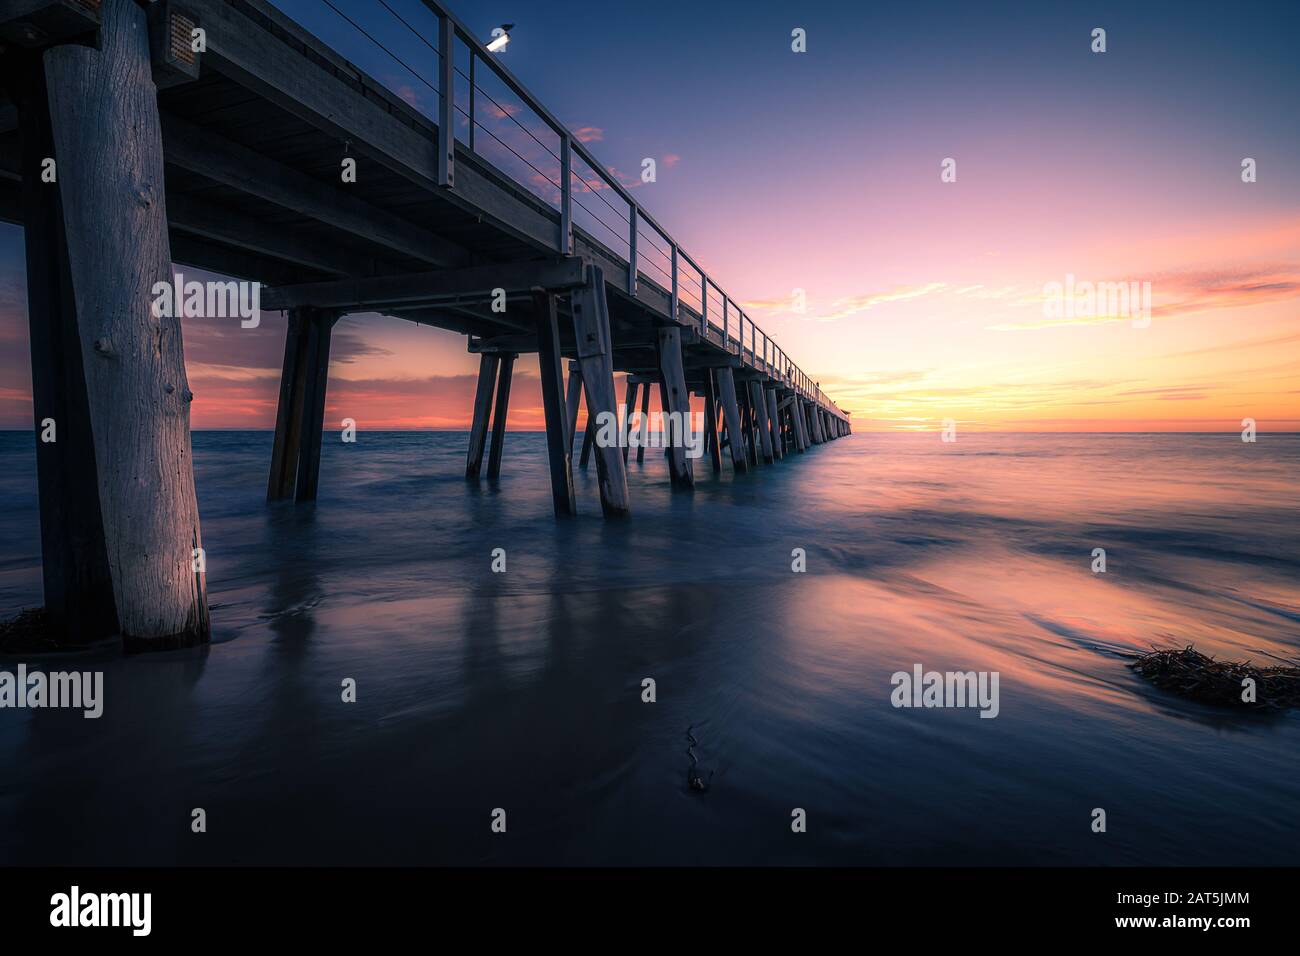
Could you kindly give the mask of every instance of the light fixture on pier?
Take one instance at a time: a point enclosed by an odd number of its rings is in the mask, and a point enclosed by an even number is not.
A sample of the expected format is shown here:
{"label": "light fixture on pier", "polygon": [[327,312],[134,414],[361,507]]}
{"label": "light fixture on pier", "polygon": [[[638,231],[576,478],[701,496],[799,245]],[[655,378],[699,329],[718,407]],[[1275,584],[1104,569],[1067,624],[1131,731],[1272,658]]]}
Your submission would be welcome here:
{"label": "light fixture on pier", "polygon": [[489,52],[498,52],[505,49],[510,39],[509,31],[513,29],[514,24],[504,24],[492,30],[492,39],[487,43],[486,48]]}

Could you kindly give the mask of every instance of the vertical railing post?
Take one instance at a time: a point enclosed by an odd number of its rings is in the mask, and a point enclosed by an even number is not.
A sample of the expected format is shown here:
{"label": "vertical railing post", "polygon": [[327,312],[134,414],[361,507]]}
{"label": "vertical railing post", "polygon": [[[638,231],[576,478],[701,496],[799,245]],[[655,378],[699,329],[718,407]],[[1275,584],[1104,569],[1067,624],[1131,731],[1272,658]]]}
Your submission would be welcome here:
{"label": "vertical railing post", "polygon": [[729,336],[728,321],[729,323],[728,298],[724,293],[722,296],[722,306],[723,316],[722,321],[724,350],[730,353]]}
{"label": "vertical railing post", "polygon": [[678,322],[679,310],[679,282],[678,249],[676,243],[671,243],[671,315],[674,323]]}
{"label": "vertical railing post", "polygon": [[561,136],[561,175],[562,179],[561,200],[561,217],[559,247],[561,254],[568,255],[572,253],[572,182],[571,137],[565,131]]}
{"label": "vertical railing post", "polygon": [[449,16],[444,15],[440,18],[439,41],[440,71],[440,97],[438,140],[439,150],[437,180],[439,187],[454,187],[454,149],[455,145],[454,118],[454,24]]}
{"label": "vertical railing post", "polygon": [[707,340],[708,332],[707,312],[708,310],[708,277],[701,271],[701,316],[700,323],[702,336]]}
{"label": "vertical railing post", "polygon": [[468,138],[469,148],[471,152],[475,151],[476,104],[475,82],[477,56],[471,44],[469,50],[469,134]]}
{"label": "vertical railing post", "polygon": [[628,291],[632,297],[637,297],[638,275],[638,223],[639,213],[637,205],[633,202],[630,206],[629,223],[630,221],[629,244]]}

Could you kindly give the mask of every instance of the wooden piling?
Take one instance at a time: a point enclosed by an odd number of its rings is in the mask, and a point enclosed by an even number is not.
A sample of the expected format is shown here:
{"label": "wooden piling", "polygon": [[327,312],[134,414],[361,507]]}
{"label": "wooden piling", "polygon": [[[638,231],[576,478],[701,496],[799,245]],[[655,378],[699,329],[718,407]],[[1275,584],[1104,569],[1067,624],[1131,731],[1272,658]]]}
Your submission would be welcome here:
{"label": "wooden piling", "polygon": [[784,458],[783,439],[780,417],[777,408],[776,392],[772,389],[765,389],[767,404],[769,426],[771,430],[771,439],[774,458],[780,460]]}
{"label": "wooden piling", "polygon": [[332,327],[339,313],[323,310],[313,310],[307,325],[307,337],[301,446],[295,494],[295,502],[316,501],[318,486]]}
{"label": "wooden piling", "polygon": [[472,413],[472,421],[467,452],[466,479],[476,480],[480,477],[483,456],[492,404],[494,387],[500,360],[498,355],[484,352],[480,357],[480,367]]}
{"label": "wooden piling", "polygon": [[[682,359],[680,327],[673,325],[659,327],[657,337],[661,395],[664,407],[674,414],[678,421],[685,423],[684,427],[689,429],[690,411],[689,393],[686,386]],[[667,448],[671,482],[678,488],[692,488],[694,482],[692,465],[683,443],[686,435],[682,434]],[[672,432],[670,426],[666,422],[661,432],[666,436]]]}
{"label": "wooden piling", "polygon": [[576,502],[571,473],[571,435],[566,420],[566,410],[563,399],[564,387],[557,319],[556,296],[542,291],[534,291],[533,304],[539,351],[539,376],[541,380],[549,466],[554,508],[558,516],[576,515]]}
{"label": "wooden piling", "polygon": [[733,370],[729,367],[719,367],[716,372],[718,391],[729,440],[729,446],[734,472],[744,473],[748,466],[743,439],[743,432],[735,385]]}
{"label": "wooden piling", "polygon": [[637,453],[637,464],[644,463],[645,448],[649,433],[649,417],[650,386],[648,382],[642,385],[641,406],[641,420],[639,434],[639,441]]}
{"label": "wooden piling", "polygon": [[722,463],[717,424],[717,390],[713,369],[705,369],[705,397],[706,441],[707,449],[710,455],[713,472],[718,475],[722,470]]}
{"label": "wooden piling", "polygon": [[[71,44],[53,47],[35,60],[23,106],[24,136],[57,161],[57,181],[43,183],[41,157],[23,167],[24,205],[44,207],[27,222],[33,231],[28,247],[29,281],[35,279],[31,309],[34,396],[38,419],[55,416],[58,446],[38,452],[38,468],[75,467],[76,473],[42,486],[39,493],[64,499],[42,503],[42,536],[49,604],[55,623],[85,623],[95,638],[114,625],[128,650],[165,649],[207,642],[210,630],[204,573],[195,569],[195,550],[202,547],[189,432],[191,394],[186,377],[179,316],[154,315],[155,284],[172,282],[160,122],[144,10],[132,0],[103,0],[97,46]],[[62,400],[50,401],[50,387],[68,389]],[[53,256],[45,264],[32,264],[32,254]]]}
{"label": "wooden piling", "polygon": [[599,266],[589,265],[586,269],[587,283],[571,295],[576,352],[581,366],[587,407],[588,431],[593,439],[603,514],[608,518],[626,516],[630,508],[623,454],[616,441],[595,442],[599,423],[612,421],[617,432],[618,415],[613,373],[613,356],[603,273]]}
{"label": "wooden piling", "polygon": [[749,390],[756,418],[756,425],[758,432],[758,441],[761,447],[764,462],[771,465],[774,460],[770,428],[768,424],[768,408],[762,383],[758,381],[750,381]]}
{"label": "wooden piling", "polygon": [[308,341],[309,309],[290,309],[288,316],[285,347],[267,494],[267,501],[272,502],[287,499],[293,495],[300,458],[308,359],[307,351]]}
{"label": "wooden piling", "polygon": [[517,356],[513,353],[503,353],[501,356],[492,425],[491,445],[489,455],[487,475],[489,480],[495,480],[499,478],[512,380],[513,366]]}
{"label": "wooden piling", "polygon": [[577,417],[582,395],[582,377],[580,365],[575,361],[571,361],[568,366],[569,370],[565,406],[566,438],[565,444],[571,457],[573,453],[573,444],[576,437],[576,427]]}
{"label": "wooden piling", "polygon": [[[623,432],[625,437],[630,439],[631,433],[631,424],[637,396],[638,384],[628,375],[625,392],[625,417],[623,425]],[[630,449],[630,440],[624,446],[622,450],[624,465],[628,464]]]}

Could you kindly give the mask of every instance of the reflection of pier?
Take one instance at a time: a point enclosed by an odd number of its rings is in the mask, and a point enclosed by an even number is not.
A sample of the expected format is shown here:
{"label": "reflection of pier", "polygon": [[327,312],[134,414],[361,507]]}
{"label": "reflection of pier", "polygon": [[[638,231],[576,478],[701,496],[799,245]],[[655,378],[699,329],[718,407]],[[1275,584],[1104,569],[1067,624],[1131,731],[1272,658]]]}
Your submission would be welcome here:
{"label": "reflection of pier", "polygon": [[[36,418],[57,420],[59,442],[38,445],[46,605],[60,626],[86,640],[117,630],[146,647],[204,641],[208,627],[203,572],[193,564],[200,541],[188,441],[188,401],[178,320],[150,312],[154,283],[169,280],[171,261],[271,284],[262,307],[289,310],[289,322],[268,498],[316,497],[332,325],[347,312],[377,311],[463,333],[482,359],[466,471],[477,476],[491,426],[488,474],[498,473],[514,358],[528,351],[539,355],[555,510],[575,511],[570,459],[580,395],[590,418],[618,412],[613,374],[628,372],[628,405],[647,409],[653,384],[664,412],[689,412],[691,394],[703,397],[712,468],[721,470],[723,447],[738,471],[849,433],[849,420],[558,120],[439,2],[423,0],[437,22],[436,36],[422,37],[437,62],[438,110],[430,117],[388,91],[262,0],[159,0],[144,7],[127,0],[6,0],[0,4],[0,61],[7,100],[0,103],[0,215],[26,227]],[[488,146],[502,141],[484,121],[489,84],[506,91],[551,139],[541,188],[501,170]],[[603,511],[612,517],[630,511],[623,448],[594,447]],[[692,486],[692,463],[680,446],[667,455],[674,486]],[[617,230],[592,212],[597,200],[622,223]],[[355,181],[339,176],[345,160],[356,161]],[[203,30],[203,50],[192,50],[195,29]],[[58,177],[42,177],[51,159]]]}

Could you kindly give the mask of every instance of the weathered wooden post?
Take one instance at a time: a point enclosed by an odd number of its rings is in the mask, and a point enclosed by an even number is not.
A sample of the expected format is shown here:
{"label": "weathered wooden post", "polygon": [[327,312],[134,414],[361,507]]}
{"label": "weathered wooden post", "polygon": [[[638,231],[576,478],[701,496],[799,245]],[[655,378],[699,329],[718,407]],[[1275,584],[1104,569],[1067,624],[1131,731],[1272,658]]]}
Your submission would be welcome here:
{"label": "weathered wooden post", "polygon": [[562,396],[564,387],[557,319],[555,295],[538,290],[533,292],[533,304],[539,350],[539,374],[541,381],[550,473],[554,507],[557,515],[576,515],[576,502],[571,473],[571,434],[565,418],[565,409]]}
{"label": "weathered wooden post", "polygon": [[[625,390],[625,415],[623,429],[624,433],[630,437],[631,431],[631,421],[636,402],[638,384],[628,375]],[[630,441],[622,448],[622,455],[625,467],[629,461]]]}
{"label": "weathered wooden post", "polygon": [[[184,365],[180,318],[154,306],[156,284],[173,282],[164,191],[162,144],[145,11],[132,0],[103,0],[98,47],[69,44],[30,54],[7,50],[5,58],[27,56],[25,64],[10,61],[23,136],[23,179],[35,416],[56,420],[56,441],[38,443],[45,597],[50,620],[63,639],[90,641],[117,632],[128,650],[166,649],[207,642],[210,630],[189,429],[190,393]],[[55,181],[43,181],[47,168],[55,170]]]}
{"label": "weathered wooden post", "polygon": [[718,475],[722,470],[722,464],[717,425],[717,391],[713,370],[705,368],[705,396],[706,444],[710,453],[713,472]]}
{"label": "weathered wooden post", "polygon": [[513,353],[503,353],[501,357],[492,426],[492,431],[487,474],[488,480],[495,480],[499,478],[506,426],[513,368],[517,356]]}
{"label": "weathered wooden post", "polygon": [[749,383],[749,390],[755,414],[759,442],[761,446],[764,463],[773,464],[773,454],[770,429],[768,423],[768,408],[761,381],[754,380]]}
{"label": "weathered wooden post", "polygon": [[312,309],[307,326],[306,362],[301,447],[295,494],[295,502],[316,501],[319,476],[332,327],[340,315],[336,310]]}
{"label": "weathered wooden post", "polygon": [[575,361],[571,361],[568,366],[569,371],[567,383],[567,392],[565,402],[566,444],[571,458],[573,452],[573,444],[575,437],[577,417],[582,395],[582,377],[580,365]]}
{"label": "weathered wooden post", "polygon": [[[613,355],[603,273],[599,266],[587,265],[586,270],[587,283],[571,296],[576,352],[581,365],[588,416],[588,432],[594,445],[603,514],[607,517],[625,516],[629,511],[629,497],[622,451],[616,442],[603,444],[596,440],[597,424],[603,419],[618,422],[613,375]],[[589,445],[584,444],[584,463]]]}
{"label": "weathered wooden post", "polygon": [[734,472],[744,473],[748,466],[744,445],[743,434],[733,372],[730,367],[721,367],[716,370],[716,375],[725,423],[729,438],[729,446]]}
{"label": "weathered wooden post", "polygon": [[774,389],[765,389],[767,403],[769,424],[771,429],[771,437],[774,457],[778,460],[783,459],[784,455],[781,421],[777,406],[776,393]]}
{"label": "weathered wooden post", "polygon": [[473,408],[467,455],[466,475],[467,479],[477,480],[480,476],[495,383],[500,360],[497,355],[484,352],[480,357],[480,368]]}
{"label": "weathered wooden post", "polygon": [[[686,386],[681,348],[680,327],[674,324],[660,327],[657,332],[658,355],[662,404],[684,428],[689,428],[690,405],[689,392]],[[691,488],[694,484],[692,462],[687,456],[683,433],[677,435],[675,440],[668,442],[667,452],[671,480],[674,486],[680,488]],[[660,431],[666,436],[672,437],[672,425],[666,422]]]}
{"label": "weathered wooden post", "polygon": [[640,438],[637,453],[637,464],[644,463],[645,448],[649,433],[649,412],[650,390],[649,382],[644,382],[641,389],[641,419]]}

